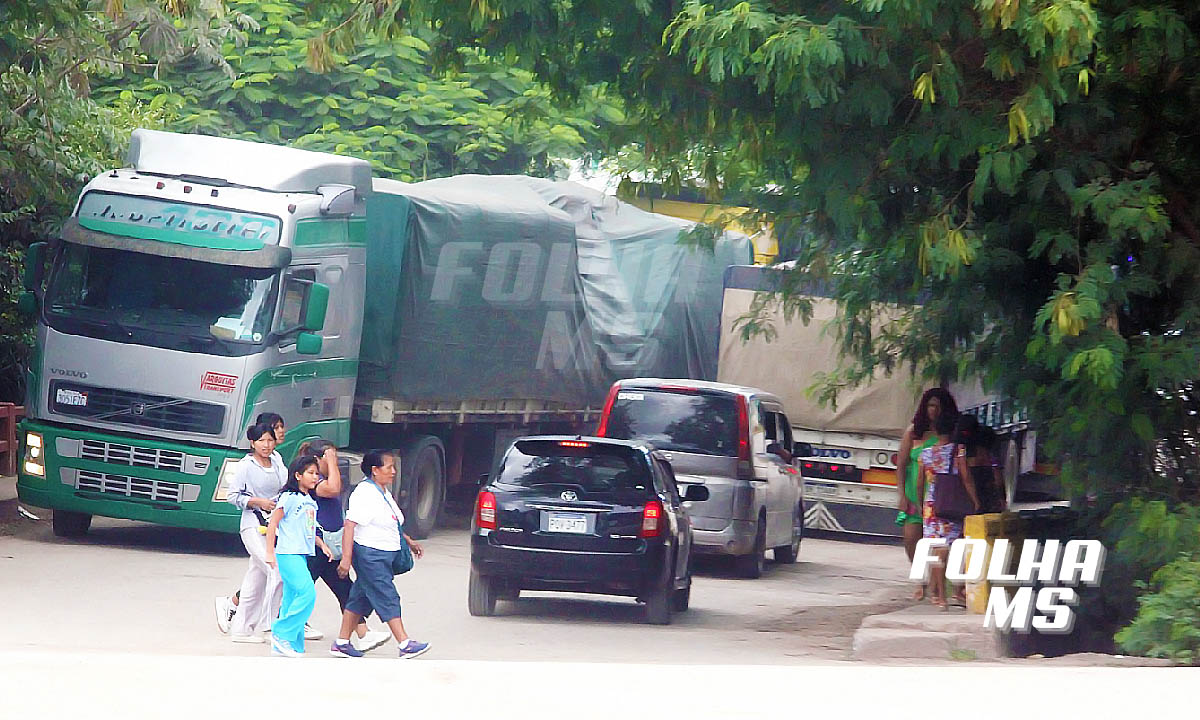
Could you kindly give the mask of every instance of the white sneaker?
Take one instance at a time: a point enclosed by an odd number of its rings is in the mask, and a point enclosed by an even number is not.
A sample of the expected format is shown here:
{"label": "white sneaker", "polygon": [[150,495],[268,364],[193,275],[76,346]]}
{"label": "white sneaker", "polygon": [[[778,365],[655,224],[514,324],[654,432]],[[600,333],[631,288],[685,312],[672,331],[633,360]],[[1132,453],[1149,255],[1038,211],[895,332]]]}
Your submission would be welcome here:
{"label": "white sneaker", "polygon": [[306,640],[320,640],[324,638],[323,632],[306,623],[304,630],[304,636]]}
{"label": "white sneaker", "polygon": [[265,642],[264,638],[260,634],[244,635],[235,635],[230,636],[232,642],[238,643],[261,644]]}
{"label": "white sneaker", "polygon": [[271,647],[271,655],[293,658],[298,658],[303,655],[290,647],[288,643],[272,636]]}
{"label": "white sneaker", "polygon": [[390,632],[376,631],[368,631],[362,638],[352,634],[351,639],[351,643],[354,648],[364,653],[384,645],[392,637]]}
{"label": "white sneaker", "polygon": [[214,599],[214,608],[217,624],[221,633],[229,635],[232,619],[236,611],[237,606],[233,604],[229,597],[225,596],[219,596]]}

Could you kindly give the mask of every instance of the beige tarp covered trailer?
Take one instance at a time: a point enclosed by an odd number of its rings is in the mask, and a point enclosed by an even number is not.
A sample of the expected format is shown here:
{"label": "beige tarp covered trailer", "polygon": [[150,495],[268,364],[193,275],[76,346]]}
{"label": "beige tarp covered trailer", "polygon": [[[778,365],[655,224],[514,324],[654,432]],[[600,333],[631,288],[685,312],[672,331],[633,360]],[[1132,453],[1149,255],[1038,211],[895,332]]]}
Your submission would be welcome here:
{"label": "beige tarp covered trailer", "polygon": [[773,302],[767,316],[777,334],[771,341],[757,336],[743,343],[740,331],[734,329],[735,322],[749,311],[756,294],[755,290],[727,286],[723,304],[718,366],[718,381],[762,388],[782,398],[793,426],[799,429],[899,438],[910,422],[922,390],[903,369],[886,378],[881,371],[870,384],[839,392],[836,409],[823,405],[805,393],[818,372],[832,373],[838,366],[835,336],[826,327],[836,314],[835,300],[812,296],[813,317],[806,326],[798,317],[787,323],[779,303]]}

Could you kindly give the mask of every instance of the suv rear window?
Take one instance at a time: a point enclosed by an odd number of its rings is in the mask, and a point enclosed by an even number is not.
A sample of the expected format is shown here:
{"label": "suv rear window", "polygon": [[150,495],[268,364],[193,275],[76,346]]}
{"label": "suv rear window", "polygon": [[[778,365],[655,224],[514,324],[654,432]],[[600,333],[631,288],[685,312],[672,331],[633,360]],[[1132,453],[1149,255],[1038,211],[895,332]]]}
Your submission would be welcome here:
{"label": "suv rear window", "polygon": [[619,492],[652,492],[653,484],[649,468],[641,453],[631,448],[591,444],[587,447],[564,447],[556,441],[520,441],[506,456],[497,482],[502,484],[526,487],[545,485],[569,485],[590,493]]}
{"label": "suv rear window", "polygon": [[649,442],[659,449],[724,456],[736,456],[738,451],[737,408],[734,396],[716,393],[669,391],[638,388],[619,391],[609,415],[605,435],[615,439],[635,439]]}

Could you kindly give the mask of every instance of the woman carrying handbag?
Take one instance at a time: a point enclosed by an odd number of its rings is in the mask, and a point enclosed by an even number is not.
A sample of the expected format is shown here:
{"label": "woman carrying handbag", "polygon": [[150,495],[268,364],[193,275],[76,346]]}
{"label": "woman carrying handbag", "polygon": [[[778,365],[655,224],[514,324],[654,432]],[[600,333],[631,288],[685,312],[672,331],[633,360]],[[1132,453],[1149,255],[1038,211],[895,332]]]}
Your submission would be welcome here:
{"label": "woman carrying handbag", "polygon": [[390,488],[396,477],[395,458],[389,451],[373,450],[365,454],[361,467],[365,477],[351,494],[342,537],[342,558],[339,563],[338,574],[345,578],[353,566],[356,577],[344,610],[341,629],[329,652],[336,657],[362,657],[349,641],[350,633],[372,609],[389,628],[398,644],[400,658],[416,657],[427,651],[430,644],[417,641],[408,636],[401,618],[400,598],[393,582],[394,576],[408,571],[423,554],[422,546],[402,532],[403,515],[391,495]]}
{"label": "woman carrying handbag", "polygon": [[945,417],[938,421],[938,444],[924,450],[920,457],[923,506],[923,538],[943,538],[948,542],[936,551],[940,562],[932,568],[930,580],[931,588],[931,602],[938,607],[947,608],[945,589],[945,566],[950,543],[963,537],[963,521],[966,515],[976,512],[980,505],[973,482],[964,482],[963,477],[970,477],[965,458],[960,456],[958,443],[950,442],[950,435],[955,429],[957,418]]}

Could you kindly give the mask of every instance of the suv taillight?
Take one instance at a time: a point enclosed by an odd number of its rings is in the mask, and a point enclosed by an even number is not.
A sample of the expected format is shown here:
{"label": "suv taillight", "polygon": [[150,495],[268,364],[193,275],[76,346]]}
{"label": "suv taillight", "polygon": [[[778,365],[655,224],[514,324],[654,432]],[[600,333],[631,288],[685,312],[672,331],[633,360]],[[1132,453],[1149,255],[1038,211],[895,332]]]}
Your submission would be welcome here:
{"label": "suv taillight", "polygon": [[644,506],[642,517],[642,524],[639,536],[643,538],[650,538],[657,537],[662,533],[664,521],[662,503],[658,500],[648,501]]}
{"label": "suv taillight", "polygon": [[615,382],[610,388],[607,396],[598,428],[596,434],[597,437],[605,437],[605,435],[610,414],[619,390],[619,382]]}
{"label": "suv taillight", "polygon": [[478,495],[476,520],[478,528],[496,530],[497,528],[497,513],[496,500],[494,494],[489,491],[483,491]]}

